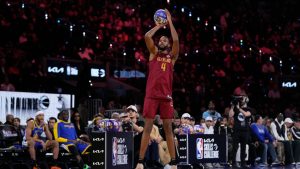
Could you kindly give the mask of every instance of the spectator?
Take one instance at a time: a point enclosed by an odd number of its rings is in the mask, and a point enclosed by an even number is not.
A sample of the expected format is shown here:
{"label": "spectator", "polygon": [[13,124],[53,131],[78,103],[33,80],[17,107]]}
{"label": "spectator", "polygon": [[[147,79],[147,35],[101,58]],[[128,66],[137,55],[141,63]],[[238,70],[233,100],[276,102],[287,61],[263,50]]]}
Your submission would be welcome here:
{"label": "spectator", "polygon": [[283,114],[281,113],[279,113],[275,119],[274,122],[271,123],[271,130],[274,137],[277,142],[277,146],[278,158],[281,163],[284,163],[285,159],[285,155],[284,144],[283,142],[286,140],[287,140],[286,130],[284,125],[284,121]]}
{"label": "spectator", "polygon": [[6,117],[6,123],[5,121],[4,125],[12,125],[13,127],[14,123],[14,116],[11,114],[7,114]]}
{"label": "spectator", "polygon": [[21,121],[20,118],[16,117],[16,119],[15,117],[13,121],[14,121],[13,125],[14,123],[14,126],[19,134],[18,134],[20,137],[20,143],[22,143],[23,139],[23,138],[25,135],[25,128],[23,128],[20,124]]}
{"label": "spectator", "polygon": [[297,169],[300,165],[300,154],[298,153],[300,150],[300,119],[296,119],[295,122],[295,124],[291,129],[292,134],[294,142],[293,141],[294,146],[293,153],[295,160]]}
{"label": "spectator", "polygon": [[215,108],[215,104],[214,101],[210,101],[208,105],[208,110],[207,110],[204,112],[203,113],[202,118],[205,119],[209,116],[211,116],[214,122],[216,122],[220,117],[221,119],[221,117],[220,113],[217,112]]}
{"label": "spectator", "polygon": [[57,123],[57,119],[54,117],[50,117],[48,121],[48,127],[53,139],[54,139],[54,135],[53,131],[55,123]]}
{"label": "spectator", "polygon": [[280,163],[277,158],[276,152],[274,147],[276,146],[276,142],[263,124],[263,120],[261,116],[260,115],[256,115],[255,119],[255,123],[251,124],[251,127],[252,131],[258,140],[256,144],[259,145],[261,145],[263,147],[263,151],[261,159],[261,163],[260,165],[261,167],[265,167],[268,165],[267,162],[267,158],[268,152],[271,156],[272,160],[272,165],[276,165],[280,164]]}
{"label": "spectator", "polygon": [[71,122],[74,124],[78,139],[79,138],[80,138],[84,135],[86,135],[85,128],[85,126],[82,120],[81,119],[79,112],[78,113],[77,111],[73,113],[71,117]]}
{"label": "spectator", "polygon": [[7,91],[15,91],[15,86],[11,83],[10,82],[7,76],[6,75],[4,82],[0,84],[0,90]]}

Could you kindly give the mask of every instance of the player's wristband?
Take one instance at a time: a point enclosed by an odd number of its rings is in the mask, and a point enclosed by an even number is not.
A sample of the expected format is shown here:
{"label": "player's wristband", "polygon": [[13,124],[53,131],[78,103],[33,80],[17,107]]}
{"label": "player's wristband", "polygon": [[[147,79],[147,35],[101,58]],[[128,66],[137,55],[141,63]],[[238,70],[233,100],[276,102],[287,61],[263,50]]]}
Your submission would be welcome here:
{"label": "player's wristband", "polygon": [[139,157],[138,162],[139,163],[144,164],[145,160],[144,159],[140,159]]}
{"label": "player's wristband", "polygon": [[177,165],[177,160],[175,159],[171,159],[170,163],[168,164],[172,166],[173,165]]}

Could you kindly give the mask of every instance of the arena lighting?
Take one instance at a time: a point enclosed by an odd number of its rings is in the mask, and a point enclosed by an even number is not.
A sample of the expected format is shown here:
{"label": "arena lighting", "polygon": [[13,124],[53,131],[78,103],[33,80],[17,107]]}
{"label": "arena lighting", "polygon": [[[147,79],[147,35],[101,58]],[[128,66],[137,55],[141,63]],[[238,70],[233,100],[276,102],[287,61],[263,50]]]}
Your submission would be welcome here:
{"label": "arena lighting", "polygon": [[97,41],[99,38],[97,35],[96,37]]}
{"label": "arena lighting", "polygon": [[82,34],[85,38],[86,34],[84,31]]}
{"label": "arena lighting", "polygon": [[271,56],[269,58],[270,63],[271,61],[272,63],[272,59],[273,60]]}
{"label": "arena lighting", "polygon": [[216,31],[216,26],[213,26],[213,30]]}
{"label": "arena lighting", "polygon": [[181,12],[184,13],[185,9],[184,11],[184,8],[181,8]]}
{"label": "arena lighting", "polygon": [[259,52],[260,56],[262,53],[262,51],[260,49]]}
{"label": "arena lighting", "polygon": [[123,52],[123,55],[126,56],[126,52]]}
{"label": "arena lighting", "polygon": [[206,19],[205,24],[205,26],[208,26],[208,21]]}
{"label": "arena lighting", "polygon": [[7,6],[10,7],[12,5],[8,2],[7,1]]}
{"label": "arena lighting", "polygon": [[70,26],[70,30],[72,33],[73,29],[73,26],[71,24]]}
{"label": "arena lighting", "polygon": [[196,53],[198,53],[199,52],[197,48]]}
{"label": "arena lighting", "polygon": [[187,53],[185,53],[185,56],[187,56]]}
{"label": "arena lighting", "polygon": [[251,46],[249,49],[250,53],[252,50]]}
{"label": "arena lighting", "polygon": [[170,2],[170,0],[167,0],[168,5]]}
{"label": "arena lighting", "polygon": [[23,2],[21,6],[22,8],[23,10],[25,8],[25,4]]}
{"label": "arena lighting", "polygon": [[189,17],[192,17],[192,13],[190,11],[189,13]]}
{"label": "arena lighting", "polygon": [[112,44],[109,45],[111,49],[113,46]]}
{"label": "arena lighting", "polygon": [[199,22],[200,21],[200,17],[197,17],[197,21]]}
{"label": "arena lighting", "polygon": [[48,20],[48,14],[46,12],[45,16],[45,20]]}

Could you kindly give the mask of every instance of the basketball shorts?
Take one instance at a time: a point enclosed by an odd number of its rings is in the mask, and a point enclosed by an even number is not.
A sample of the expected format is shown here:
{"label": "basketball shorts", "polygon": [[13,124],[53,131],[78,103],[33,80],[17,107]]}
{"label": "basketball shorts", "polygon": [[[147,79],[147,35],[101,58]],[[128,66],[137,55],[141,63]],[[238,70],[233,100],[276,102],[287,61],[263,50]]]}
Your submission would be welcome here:
{"label": "basketball shorts", "polygon": [[144,103],[143,114],[144,118],[147,118],[154,119],[154,118],[158,111],[159,112],[160,118],[163,119],[172,119],[174,118],[174,114],[173,101],[165,100],[153,99],[149,98],[145,98]]}

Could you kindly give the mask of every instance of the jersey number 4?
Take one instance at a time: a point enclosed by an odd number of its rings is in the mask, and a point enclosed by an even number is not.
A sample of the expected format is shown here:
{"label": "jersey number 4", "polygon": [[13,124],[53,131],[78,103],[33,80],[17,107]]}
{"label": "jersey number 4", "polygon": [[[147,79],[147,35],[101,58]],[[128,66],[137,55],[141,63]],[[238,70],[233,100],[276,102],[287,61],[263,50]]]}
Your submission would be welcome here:
{"label": "jersey number 4", "polygon": [[164,71],[166,71],[166,63],[162,63],[161,65],[161,69]]}

